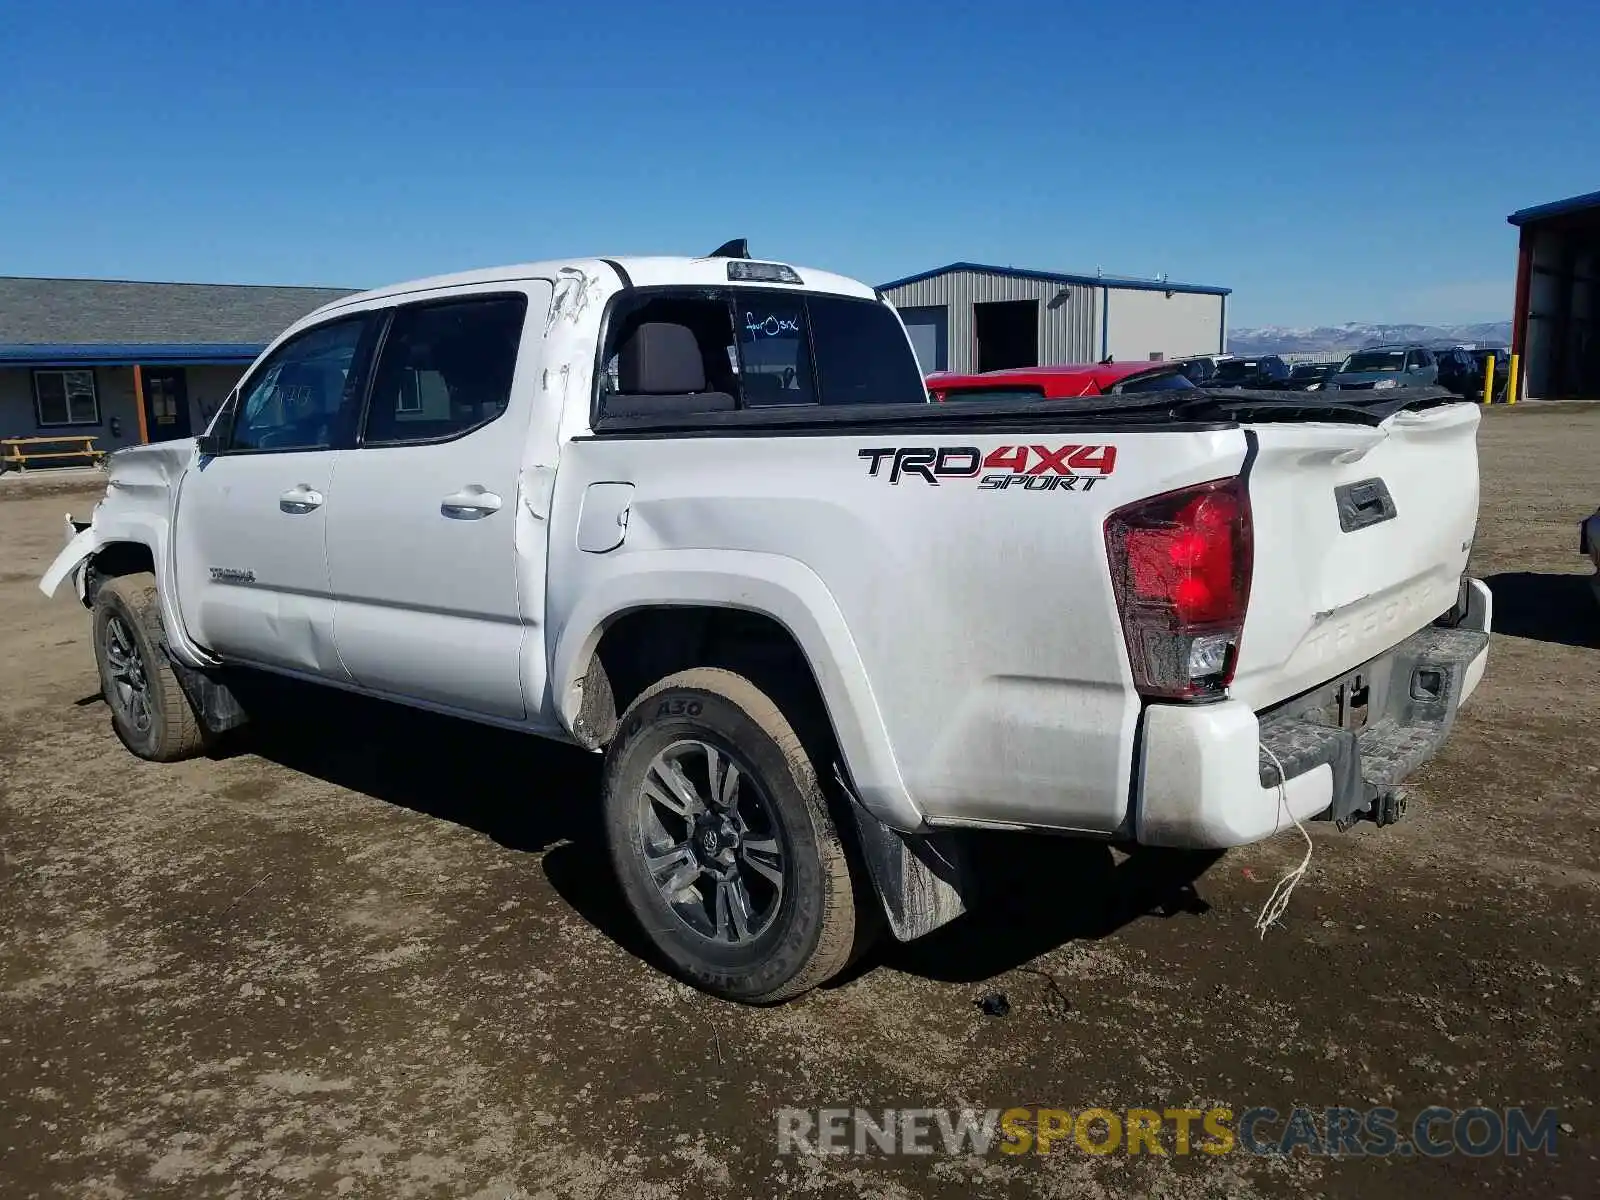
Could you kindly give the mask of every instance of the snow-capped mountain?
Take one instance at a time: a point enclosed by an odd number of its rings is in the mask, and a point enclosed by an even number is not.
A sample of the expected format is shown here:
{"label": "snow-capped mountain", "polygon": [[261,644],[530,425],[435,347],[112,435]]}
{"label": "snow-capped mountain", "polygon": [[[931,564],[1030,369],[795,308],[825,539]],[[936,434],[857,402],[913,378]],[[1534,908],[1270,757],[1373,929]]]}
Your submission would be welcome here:
{"label": "snow-capped mountain", "polygon": [[1431,345],[1473,344],[1495,346],[1509,345],[1511,335],[1510,321],[1434,325],[1349,323],[1328,327],[1285,327],[1275,326],[1230,330],[1228,340],[1229,352],[1240,355],[1278,353],[1346,353],[1372,345],[1415,342]]}

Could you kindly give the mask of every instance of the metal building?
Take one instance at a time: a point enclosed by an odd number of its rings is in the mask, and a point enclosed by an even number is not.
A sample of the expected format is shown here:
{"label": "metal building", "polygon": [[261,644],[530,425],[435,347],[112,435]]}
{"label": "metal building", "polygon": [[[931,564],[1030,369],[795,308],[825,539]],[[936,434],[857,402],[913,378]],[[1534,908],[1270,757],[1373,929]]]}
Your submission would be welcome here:
{"label": "metal building", "polygon": [[1518,211],[1507,218],[1519,231],[1519,252],[1512,332],[1512,353],[1521,357],[1521,396],[1550,399],[1600,396],[1600,191]]}
{"label": "metal building", "polygon": [[1154,360],[1226,351],[1228,288],[1153,280],[1062,273],[960,262],[886,283],[878,289],[900,310],[925,373],[941,370],[966,372],[1103,360]]}

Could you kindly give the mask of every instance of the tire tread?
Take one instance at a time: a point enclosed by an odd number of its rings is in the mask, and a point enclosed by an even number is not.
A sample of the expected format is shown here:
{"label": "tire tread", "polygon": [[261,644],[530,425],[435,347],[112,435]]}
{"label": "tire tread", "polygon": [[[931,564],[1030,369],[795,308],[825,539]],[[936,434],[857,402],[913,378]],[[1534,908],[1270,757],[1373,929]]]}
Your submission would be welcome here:
{"label": "tire tread", "polygon": [[149,571],[113,577],[102,584],[96,597],[95,608],[107,603],[106,596],[114,597],[138,626],[137,633],[144,643],[140,653],[148,659],[144,665],[147,676],[157,676],[160,684],[154,690],[152,707],[160,721],[159,735],[149,753],[134,750],[149,761],[169,763],[196,757],[205,751],[210,739],[182,688],[171,665],[164,657],[159,595],[154,575]]}
{"label": "tire tread", "polygon": [[[630,714],[666,691],[691,688],[719,695],[741,709],[778,747],[806,799],[824,879],[824,895],[820,936],[806,966],[784,983],[764,993],[740,998],[748,1004],[775,1004],[807,992],[846,969],[855,947],[857,914],[849,860],[811,760],[791,722],[775,702],[752,681],[734,671],[719,667],[696,667],[667,676],[643,690],[628,707]],[[631,726],[625,715],[621,729]]]}

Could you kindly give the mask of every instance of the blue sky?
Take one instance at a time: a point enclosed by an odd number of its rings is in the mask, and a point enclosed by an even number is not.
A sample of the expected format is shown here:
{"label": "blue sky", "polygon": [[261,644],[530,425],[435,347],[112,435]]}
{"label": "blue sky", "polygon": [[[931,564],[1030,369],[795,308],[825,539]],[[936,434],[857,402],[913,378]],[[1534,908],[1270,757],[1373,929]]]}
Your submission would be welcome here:
{"label": "blue sky", "polygon": [[1516,208],[1598,188],[1600,7],[1576,4],[1362,3],[1325,7],[1248,0],[1232,6],[1170,2],[881,4],[868,0],[751,0],[730,4],[435,2],[56,3],[16,4],[0,40],[0,273],[362,286],[473,266],[575,254],[705,252],[730,236],[749,236],[754,253],[840,270],[875,283],[957,259],[1169,278],[1234,287],[1232,325],[1494,319],[1509,316],[1516,236],[1503,217]]}

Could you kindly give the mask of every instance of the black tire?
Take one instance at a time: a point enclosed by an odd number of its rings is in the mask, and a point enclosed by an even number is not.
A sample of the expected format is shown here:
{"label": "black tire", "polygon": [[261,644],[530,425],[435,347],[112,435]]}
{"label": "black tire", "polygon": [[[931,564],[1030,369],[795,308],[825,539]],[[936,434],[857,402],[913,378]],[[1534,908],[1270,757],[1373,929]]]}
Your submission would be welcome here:
{"label": "black tire", "polygon": [[209,739],[179,683],[163,649],[159,602],[154,575],[147,572],[110,578],[98,587],[93,608],[93,639],[102,692],[111,711],[114,731],[130,752],[151,762],[173,762],[194,757],[205,751]]}
{"label": "black tire", "polygon": [[[828,980],[847,966],[856,940],[857,914],[850,864],[813,766],[790,721],[765,693],[744,676],[719,668],[697,668],[672,675],[648,688],[626,709],[606,756],[602,796],[607,839],[622,892],[645,934],[678,976],[704,991],[736,1002],[766,1004],[793,998]],[[665,794],[661,764],[674,764],[679,783],[689,780],[707,745],[739,769],[732,804],[711,803],[701,815],[682,815],[646,795],[647,779],[657,797]],[[719,791],[714,760],[692,778],[691,791],[703,799]],[[646,847],[656,851],[658,864],[687,850],[699,857],[651,873]],[[732,841],[711,858],[707,835],[721,829]],[[672,892],[675,903],[666,895],[675,877],[696,869],[703,873]],[[723,902],[724,887],[744,896],[742,906]],[[681,844],[674,844],[679,828],[688,830]],[[670,804],[682,803],[679,793],[666,796]],[[782,886],[769,882],[776,867]],[[744,912],[743,928],[732,915]]]}

